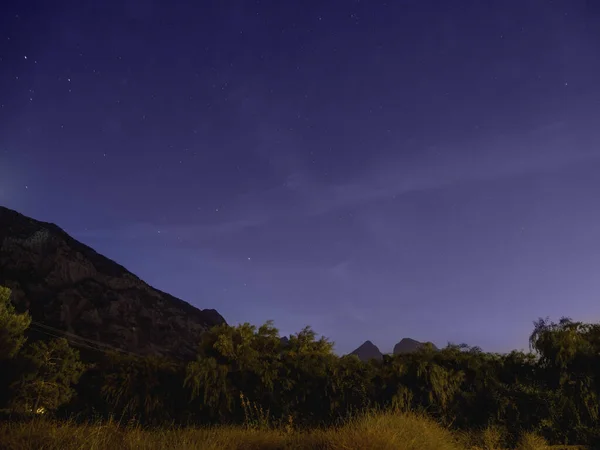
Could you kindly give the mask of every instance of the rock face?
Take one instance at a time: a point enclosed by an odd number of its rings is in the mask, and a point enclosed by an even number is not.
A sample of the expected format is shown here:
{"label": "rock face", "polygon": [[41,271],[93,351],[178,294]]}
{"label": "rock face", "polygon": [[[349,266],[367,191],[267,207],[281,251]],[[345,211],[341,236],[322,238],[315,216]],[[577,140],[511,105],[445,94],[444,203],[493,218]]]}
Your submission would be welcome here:
{"label": "rock face", "polygon": [[383,356],[378,347],[368,340],[352,352],[349,354],[356,355],[362,361],[368,361],[372,359],[381,360]]}
{"label": "rock face", "polygon": [[[422,347],[426,344],[410,338],[404,338],[394,346],[393,353],[395,355],[414,352]],[[435,345],[431,344],[435,350],[438,350]]]}
{"label": "rock face", "polygon": [[150,354],[181,358],[193,358],[201,335],[211,326],[225,323],[224,318],[214,309],[200,310],[177,298],[153,288],[121,266],[74,239],[56,225],[37,221],[9,209],[0,206],[0,284],[12,288],[14,305],[20,310],[28,309],[35,322],[33,326],[47,333],[59,333],[52,328],[86,339],[89,345],[101,343],[138,354]]}

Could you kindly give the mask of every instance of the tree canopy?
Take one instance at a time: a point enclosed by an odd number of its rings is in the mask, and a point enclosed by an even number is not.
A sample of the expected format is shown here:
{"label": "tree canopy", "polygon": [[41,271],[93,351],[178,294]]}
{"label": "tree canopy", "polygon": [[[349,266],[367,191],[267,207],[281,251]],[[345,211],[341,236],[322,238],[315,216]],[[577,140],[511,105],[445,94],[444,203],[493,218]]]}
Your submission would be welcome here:
{"label": "tree canopy", "polygon": [[557,444],[600,445],[600,325],[577,322],[565,318],[555,322],[540,319],[534,323],[528,352],[514,351],[507,354],[490,353],[465,345],[450,345],[440,350],[426,345],[412,353],[384,356],[382,360],[361,361],[354,355],[338,357],[333,351],[333,343],[308,327],[284,338],[270,321],[259,327],[246,323],[235,326],[219,325],[203,333],[194,361],[178,361],[156,356],[138,356],[119,352],[108,354],[96,350],[90,356],[92,364],[83,365],[76,350],[63,338],[25,344],[24,335],[30,320],[27,314],[17,314],[9,301],[9,290],[0,289],[0,320],[2,358],[13,358],[16,374],[0,377],[5,392],[9,385],[13,393],[9,406],[20,411],[36,412],[41,406],[50,413],[72,414],[79,417],[113,416],[150,425],[169,423],[187,424],[244,423],[250,427],[268,424],[293,424],[298,427],[336,424],[358,413],[375,409],[389,409],[393,411],[416,411],[427,414],[446,426],[462,430],[480,429],[491,426],[502,430],[511,443],[526,433],[534,432]]}
{"label": "tree canopy", "polygon": [[0,285],[0,360],[7,359],[14,357],[25,343],[26,339],[24,335],[31,322],[31,318],[27,313],[21,314],[16,313],[15,309],[10,300],[11,294],[11,290]]}

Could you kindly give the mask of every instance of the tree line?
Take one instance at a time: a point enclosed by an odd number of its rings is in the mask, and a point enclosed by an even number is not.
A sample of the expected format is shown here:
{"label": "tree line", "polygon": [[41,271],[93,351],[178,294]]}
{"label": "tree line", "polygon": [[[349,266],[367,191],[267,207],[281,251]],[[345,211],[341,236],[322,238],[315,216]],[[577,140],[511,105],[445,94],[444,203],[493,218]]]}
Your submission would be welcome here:
{"label": "tree line", "polygon": [[488,353],[465,345],[450,345],[438,351],[427,345],[416,352],[363,362],[353,355],[339,357],[333,353],[333,344],[308,327],[283,340],[271,321],[257,327],[246,323],[238,326],[219,325],[206,332],[199,343],[197,357],[192,361],[176,361],[158,357],[143,357],[115,352],[98,352],[85,358],[63,338],[26,342],[25,335],[31,321],[27,314],[17,314],[11,304],[9,289],[0,288],[0,406],[9,414],[32,415],[41,413],[84,420],[113,417],[125,421],[135,421],[148,426],[222,424],[318,426],[339,424],[351,416],[370,410],[386,409],[423,412],[445,425],[460,430],[471,430],[493,426],[503,430],[509,442],[526,431],[538,433],[552,443],[600,445],[600,325],[562,319],[557,323],[541,319],[534,323],[529,352],[514,351],[507,354]]}

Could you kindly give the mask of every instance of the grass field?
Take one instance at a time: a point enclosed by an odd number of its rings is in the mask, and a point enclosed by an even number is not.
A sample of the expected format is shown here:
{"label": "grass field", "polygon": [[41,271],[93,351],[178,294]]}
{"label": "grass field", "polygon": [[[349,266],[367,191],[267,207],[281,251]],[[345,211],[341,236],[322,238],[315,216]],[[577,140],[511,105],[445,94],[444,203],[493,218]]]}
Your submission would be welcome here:
{"label": "grass field", "polygon": [[[40,419],[25,423],[5,422],[0,424],[0,444],[2,449],[11,450],[39,449],[48,450],[88,450],[117,449],[122,450],[137,449],[148,450],[153,449],[252,450],[352,450],[356,449],[393,450],[503,450],[501,435],[497,430],[489,429],[477,434],[461,435],[448,431],[427,418],[409,414],[377,413],[358,418],[342,426],[320,430],[302,431],[287,429],[255,429],[244,427],[180,428],[145,430],[137,426],[120,426],[114,422],[80,425],[70,422],[56,422]],[[541,439],[533,435],[524,435],[516,450],[534,450],[551,449]],[[557,450],[561,447],[551,447]]]}

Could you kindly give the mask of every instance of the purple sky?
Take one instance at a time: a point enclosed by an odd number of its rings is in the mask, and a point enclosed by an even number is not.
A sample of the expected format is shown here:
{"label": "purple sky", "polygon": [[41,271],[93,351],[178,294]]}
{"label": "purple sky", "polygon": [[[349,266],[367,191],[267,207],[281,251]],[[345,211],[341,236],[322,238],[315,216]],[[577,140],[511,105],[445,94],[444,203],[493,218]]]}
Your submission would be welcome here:
{"label": "purple sky", "polygon": [[600,4],[575,0],[426,1],[422,0],[184,1],[160,0],[20,2],[9,0],[0,9],[0,203],[37,219],[54,222],[80,240],[127,267],[150,284],[203,308],[216,308],[229,323],[274,321],[284,335],[308,325],[335,341],[338,353],[350,351],[369,338],[385,352],[404,336],[440,344],[465,342],[494,352],[526,347],[533,320],[541,317],[600,321]]}

